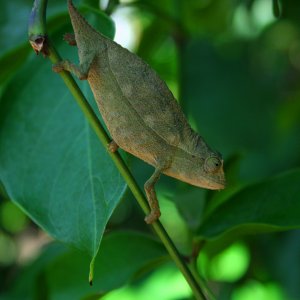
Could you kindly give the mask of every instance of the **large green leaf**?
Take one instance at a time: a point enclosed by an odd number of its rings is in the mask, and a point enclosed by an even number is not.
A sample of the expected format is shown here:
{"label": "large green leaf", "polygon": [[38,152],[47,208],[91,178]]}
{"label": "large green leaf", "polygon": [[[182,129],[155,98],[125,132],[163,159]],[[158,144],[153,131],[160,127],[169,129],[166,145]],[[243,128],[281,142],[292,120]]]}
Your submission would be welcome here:
{"label": "large green leaf", "polygon": [[6,52],[5,55],[1,56],[0,59],[1,70],[0,79],[0,85],[1,85],[10,79],[10,77],[14,75],[17,70],[23,65],[27,58],[30,51],[30,47],[29,44],[24,44],[20,46],[15,48],[14,48],[10,51]]}
{"label": "large green leaf", "polygon": [[[107,221],[121,198],[125,188],[125,184],[109,158],[104,148],[99,142],[63,84],[58,75],[52,73],[50,64],[44,60],[36,60],[28,63],[12,81],[5,91],[1,90],[0,153],[0,182],[5,188],[10,198],[18,204],[34,221],[56,238],[87,252],[92,258],[96,256]],[[4,20],[6,27],[1,29],[0,34],[7,28],[11,28],[10,39],[4,39],[1,50],[12,49],[0,58],[3,66],[0,82],[7,82],[26,61],[29,47],[22,44],[28,37],[22,30],[15,30],[15,13],[14,4],[1,3],[2,13],[6,12]],[[56,35],[57,46],[62,43],[62,27],[71,22],[66,13],[67,5],[55,0],[49,7],[47,13],[50,17],[49,28],[51,32],[61,30],[59,39]],[[108,17],[94,10],[97,15],[92,21],[101,27],[101,31],[108,36],[113,37],[115,29],[113,21]],[[24,26],[19,26],[26,29],[27,21],[32,3],[26,3],[19,12],[27,16]],[[74,61],[76,49],[72,51],[68,48]],[[89,92],[89,98],[94,106],[93,98]],[[81,87],[88,89],[86,84]],[[67,52],[66,46],[62,48]]]}
{"label": "large green leaf", "polygon": [[[27,32],[28,20],[33,1],[29,0],[25,0],[23,1],[2,1],[0,4],[0,27],[0,36],[2,37],[0,41],[0,63],[1,67],[0,84],[10,76],[13,71],[20,67],[27,57],[30,49]],[[67,13],[67,1],[54,0],[47,6],[47,28],[50,33],[60,28],[66,24],[70,23],[69,17]],[[100,31],[108,37],[113,38],[115,33],[115,25],[111,18],[107,16],[97,8],[85,7],[87,19]]]}
{"label": "large green leaf", "polygon": [[90,287],[87,280],[86,273],[86,269],[90,258],[77,251],[68,249],[62,245],[56,244],[51,245],[44,251],[39,259],[25,269],[16,280],[11,291],[8,292],[2,299],[34,299],[44,299],[43,296],[46,290],[48,300],[82,299],[88,295],[94,295],[96,300],[102,294],[128,283],[144,271],[148,270],[169,259],[162,245],[149,236],[134,232],[115,232],[108,235],[104,236],[100,249],[98,258],[95,264],[95,274],[94,285]]}
{"label": "large green leaf", "polygon": [[[26,42],[27,43],[28,36],[27,34],[28,18],[33,4],[33,0],[24,0],[20,1],[0,1],[0,37],[1,35],[0,44],[0,56],[7,51],[13,49],[13,48]],[[47,10],[47,14],[48,18],[51,18],[58,13],[60,13],[67,10],[67,5],[66,1],[54,0],[49,2],[49,6]]]}
{"label": "large green leaf", "polygon": [[214,238],[229,231],[234,230],[240,233],[291,229],[300,227],[300,170],[297,169],[265,181],[246,187],[232,196],[213,211],[204,221],[198,232],[201,236],[207,239]]}
{"label": "large green leaf", "polygon": [[10,198],[14,201],[38,224],[54,237],[87,252],[92,256],[96,255],[104,229],[108,220],[119,201],[125,189],[125,184],[109,157],[106,150],[100,143],[58,75],[53,73],[49,62],[40,57],[30,61],[11,82],[1,100],[0,135],[0,178]]}
{"label": "large green leaf", "polygon": [[0,56],[9,49],[10,49],[21,43],[26,41],[27,37],[27,32],[26,34],[27,26],[27,17],[30,11],[30,5],[32,5],[32,1],[28,0],[23,1],[1,1],[0,6],[0,37],[1,35],[0,44]]}

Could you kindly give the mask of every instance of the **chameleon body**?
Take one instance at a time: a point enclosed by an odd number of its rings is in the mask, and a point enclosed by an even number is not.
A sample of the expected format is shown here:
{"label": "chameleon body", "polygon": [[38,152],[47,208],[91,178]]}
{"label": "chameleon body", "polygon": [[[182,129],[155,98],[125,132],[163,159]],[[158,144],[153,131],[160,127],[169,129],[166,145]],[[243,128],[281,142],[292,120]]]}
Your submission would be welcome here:
{"label": "chameleon body", "polygon": [[111,40],[105,37],[89,25],[69,0],[68,4],[69,12],[75,35],[75,41],[77,45],[80,64],[77,66],[65,60],[53,66],[54,71],[68,70],[81,79],[87,79],[93,93],[101,114],[113,139],[113,143],[110,148],[115,150],[117,146],[154,166],[155,172],[144,185],[151,212],[145,219],[147,223],[152,223],[160,216],[160,212],[154,186],[162,173],[193,185],[210,189],[224,189],[225,182],[223,168],[223,160],[218,152],[211,150],[202,137],[192,130],[180,107],[166,85],[150,67],[138,57]]}

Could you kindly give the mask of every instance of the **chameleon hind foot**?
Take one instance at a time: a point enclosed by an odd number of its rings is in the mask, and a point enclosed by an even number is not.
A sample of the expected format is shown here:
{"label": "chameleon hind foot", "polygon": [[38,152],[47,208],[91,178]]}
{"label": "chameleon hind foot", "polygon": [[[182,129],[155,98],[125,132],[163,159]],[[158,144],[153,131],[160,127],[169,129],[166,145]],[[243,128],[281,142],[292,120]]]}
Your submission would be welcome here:
{"label": "chameleon hind foot", "polygon": [[151,224],[155,222],[157,220],[158,220],[161,215],[161,213],[159,209],[157,210],[151,210],[150,214],[147,215],[144,219],[147,224]]}
{"label": "chameleon hind foot", "polygon": [[150,208],[150,214],[149,214],[145,217],[145,221],[147,224],[151,224],[155,222],[161,215],[159,204],[156,193],[154,187],[160,176],[161,170],[160,168],[157,168],[153,174],[146,182],[144,186],[147,198]]}

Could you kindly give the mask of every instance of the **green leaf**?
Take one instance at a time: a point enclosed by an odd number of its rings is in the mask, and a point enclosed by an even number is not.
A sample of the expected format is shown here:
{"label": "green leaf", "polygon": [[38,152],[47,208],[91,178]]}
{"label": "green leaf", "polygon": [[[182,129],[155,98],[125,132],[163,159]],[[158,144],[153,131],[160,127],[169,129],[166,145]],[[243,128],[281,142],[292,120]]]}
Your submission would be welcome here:
{"label": "green leaf", "polygon": [[[206,204],[206,196],[207,190],[194,187],[182,182],[177,182],[176,185],[174,183],[173,189],[169,188],[171,190],[162,189],[162,191],[166,196],[169,200],[175,203],[179,213],[185,221],[189,229],[193,231],[199,228],[201,221],[203,217],[204,208]],[[161,190],[158,186],[157,190],[159,191]]]}
{"label": "green leaf", "polygon": [[222,34],[228,30],[232,24],[232,16],[234,9],[234,2],[227,0],[222,1],[183,1],[181,9],[181,18],[186,28],[190,33],[195,35],[204,34],[211,36]]}
{"label": "green leaf", "polygon": [[[0,27],[0,36],[5,38],[0,39],[0,64],[1,68],[0,81],[0,85],[9,81],[9,80],[20,67],[25,63],[28,56],[32,50],[28,41],[27,27],[28,25],[28,19],[33,1],[25,0],[20,3],[13,1],[2,1],[0,4],[0,24],[4,25]],[[70,23],[67,13],[67,4],[57,0],[52,0],[47,10],[47,23],[49,32],[53,32],[67,23]],[[114,24],[110,27],[114,28]],[[106,26],[107,30],[109,25]]]}
{"label": "green leaf", "polygon": [[85,275],[84,268],[88,262],[88,258],[83,256],[79,252],[71,251],[60,257],[47,268],[47,281],[50,290],[53,290],[54,299],[63,299],[62,294],[68,291],[69,299],[73,299],[78,298],[78,294],[81,290],[82,295],[91,294],[102,294],[128,283],[142,272],[151,268],[168,259],[168,257],[162,245],[150,237],[139,233],[131,232],[118,232],[107,235],[103,240],[95,265],[95,277],[92,290],[89,286]]}
{"label": "green leaf", "polygon": [[10,77],[14,75],[14,74],[22,65],[26,60],[29,54],[30,48],[29,44],[27,43],[22,45],[18,47],[14,48],[10,51],[6,52],[2,57],[0,57],[1,72],[0,77],[0,85],[1,85],[5,82],[10,79]]}
{"label": "green leaf", "polygon": [[[25,0],[21,1],[0,1],[0,36],[2,37],[0,40],[0,57],[7,51],[15,47],[24,43],[28,43],[28,37],[27,33],[28,19],[33,3],[33,0]],[[67,5],[66,1],[56,0],[51,0],[48,6],[47,13],[47,17],[51,18],[58,13],[61,13],[62,11],[67,9]]]}
{"label": "green leaf", "polygon": [[262,182],[248,186],[236,193],[225,202],[218,207],[208,216],[199,229],[198,234],[206,239],[216,238],[220,235],[233,230],[238,233],[259,232],[263,232],[277,230],[285,230],[300,227],[300,183],[300,170],[298,169]]}
{"label": "green leaf", "polygon": [[[159,73],[160,77],[165,80],[169,87],[171,89],[175,96],[178,94],[178,89],[177,85],[178,83],[176,79],[178,70],[177,59],[177,52],[174,41],[170,38],[169,31],[171,31],[167,23],[156,17],[150,24],[146,26],[140,39],[137,51],[137,55],[139,56],[152,66],[152,68]],[[155,39],[151,38],[155,35]]]}
{"label": "green leaf", "polygon": [[[250,70],[248,63],[249,55],[240,49],[239,56],[232,58],[226,52],[221,56],[217,51],[224,51],[218,49],[209,41],[197,39],[192,39],[187,45],[183,56],[185,69],[183,69],[183,98],[186,102],[187,114],[194,120],[199,131],[206,141],[212,145],[224,155],[226,153],[236,153],[241,149],[245,149],[249,151],[262,151],[270,140],[271,129],[274,125],[269,116],[265,113],[268,108],[274,110],[278,102],[278,98],[271,97],[269,87],[260,83],[257,74]],[[252,116],[256,116],[256,122],[253,122]],[[227,47],[233,47],[232,44]]]}
{"label": "green leaf", "polygon": [[[50,65],[44,61],[40,65],[36,62],[27,65],[10,84],[5,92],[1,91],[1,113],[4,117],[0,120],[0,138],[6,141],[0,145],[0,181],[11,198],[38,224],[56,238],[72,245],[89,253],[93,263],[97,253],[106,224],[113,210],[120,200],[125,188],[125,184],[115,168],[102,145],[100,144],[81,113],[57,75],[52,74]],[[0,82],[8,79],[23,64],[28,54],[29,47],[27,43],[6,53],[1,59],[3,67]],[[70,23],[68,16],[61,13],[67,10],[67,5],[54,1],[49,7],[47,12],[55,22],[50,23],[49,27],[56,31],[66,24],[66,20]],[[111,37],[114,33],[114,24],[112,20],[101,14],[97,19],[98,24],[103,24],[102,31]],[[14,14],[7,14],[5,20],[7,28],[15,18]],[[20,31],[13,31],[11,37],[16,39],[20,43],[19,37]],[[11,47],[9,43],[3,45],[2,50]],[[48,91],[50,86],[56,86],[52,91]],[[11,10],[10,6],[5,4],[6,10]],[[24,12],[30,9],[29,5],[24,8]],[[89,91],[90,100],[94,98]]]}
{"label": "green leaf", "polygon": [[[0,62],[1,68],[0,83],[7,78],[7,72],[12,69],[15,69],[24,62],[30,48],[27,31],[28,19],[33,2],[30,0],[25,0],[21,2],[15,1],[2,1],[0,4],[0,27],[0,36],[3,37],[0,41]],[[71,23],[67,11],[67,1],[53,0],[48,4],[47,11],[47,21],[48,31],[51,33],[67,23]],[[94,9],[90,7],[85,7],[85,10],[89,10],[87,15],[90,22],[104,34],[113,39],[115,32],[115,25],[111,18],[98,9]]]}
{"label": "green leaf", "polygon": [[40,57],[29,62],[10,83],[1,99],[0,126],[0,180],[3,184],[10,198],[15,202],[39,225],[55,238],[87,252],[91,257],[95,257],[107,222],[123,194],[125,189],[125,184],[121,176],[113,164],[107,153],[88,124],[83,115],[58,75],[53,73],[49,62]]}
{"label": "green leaf", "polygon": [[[34,294],[37,299],[44,299],[42,290],[47,291],[48,300],[73,299],[83,299],[83,297],[98,295],[96,299],[102,294],[128,283],[145,271],[152,269],[162,262],[168,260],[165,250],[161,244],[149,236],[134,232],[115,232],[108,235],[104,236],[95,266],[95,274],[94,285],[90,287],[87,280],[86,273],[87,266],[89,262],[89,258],[76,250],[68,249],[61,244],[55,244],[49,245],[38,259],[33,263],[24,269],[5,295],[4,299],[33,299]],[[38,288],[40,284],[43,288]]]}
{"label": "green leaf", "polygon": [[[38,290],[41,283],[41,277],[43,277],[43,269],[49,264],[54,261],[57,256],[61,255],[66,252],[66,248],[63,244],[53,243],[46,246],[42,251],[41,255],[34,261],[18,270],[16,278],[10,278],[5,288],[1,291],[0,298],[1,300],[18,299],[37,299],[35,294],[39,294]],[[42,287],[45,287],[44,283]]]}
{"label": "green leaf", "polygon": [[94,8],[91,6],[87,5],[83,7],[83,12],[87,11],[86,12],[86,18],[90,24],[100,32],[106,36],[112,39],[114,38],[116,27],[115,29],[115,24],[110,17],[105,14],[104,12],[99,9]]}
{"label": "green leaf", "polygon": [[273,13],[276,18],[280,18],[281,16],[282,11],[281,13],[281,11],[282,7],[281,9],[281,4],[279,0],[273,0]]}
{"label": "green leaf", "polygon": [[0,44],[0,57],[3,53],[21,43],[26,41],[27,37],[27,32],[26,34],[27,26],[27,17],[29,14],[32,1],[27,0],[23,1],[1,1],[0,6],[0,37],[1,35]]}

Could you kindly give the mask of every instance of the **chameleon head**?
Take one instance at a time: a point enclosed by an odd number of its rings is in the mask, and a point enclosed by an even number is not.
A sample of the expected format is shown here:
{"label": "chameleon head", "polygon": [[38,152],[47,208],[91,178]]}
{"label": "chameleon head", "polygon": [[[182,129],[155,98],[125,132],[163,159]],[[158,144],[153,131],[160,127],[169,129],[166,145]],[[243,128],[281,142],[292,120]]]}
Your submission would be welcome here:
{"label": "chameleon head", "polygon": [[219,190],[225,188],[225,178],[223,168],[223,161],[222,157],[218,153],[212,152],[208,152],[206,156],[200,155],[202,156],[191,155],[182,157],[175,157],[171,168],[165,173],[170,176],[177,178],[192,185],[204,188],[215,190]]}
{"label": "chameleon head", "polygon": [[200,179],[199,182],[199,186],[210,189],[223,189],[225,186],[225,178],[223,168],[223,160],[220,155],[216,155],[215,154],[208,156],[204,161],[203,167],[201,169],[201,174],[199,174]]}

